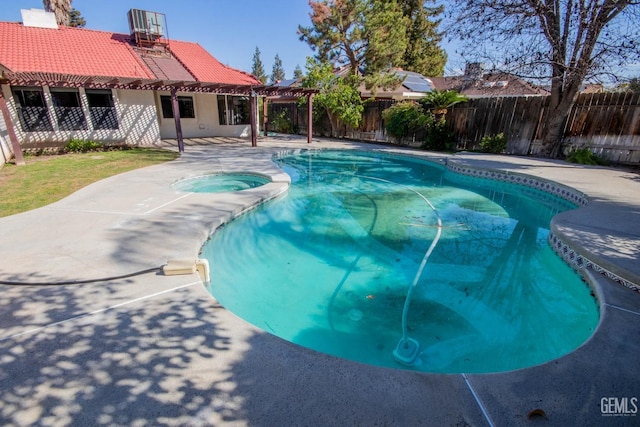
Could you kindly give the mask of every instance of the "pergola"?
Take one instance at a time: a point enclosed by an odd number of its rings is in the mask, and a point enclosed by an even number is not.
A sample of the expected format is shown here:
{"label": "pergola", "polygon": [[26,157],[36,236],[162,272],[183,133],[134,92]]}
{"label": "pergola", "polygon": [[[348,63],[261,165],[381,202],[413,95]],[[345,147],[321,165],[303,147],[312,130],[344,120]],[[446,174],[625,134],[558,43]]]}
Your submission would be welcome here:
{"label": "pergola", "polygon": [[[303,97],[308,97],[308,118],[307,141],[311,144],[312,136],[312,99],[317,90],[306,88],[295,88],[260,85],[237,85],[211,82],[129,78],[102,76],[90,76],[61,74],[41,72],[13,72],[0,65],[0,84],[8,84],[14,86],[40,86],[97,89],[114,89],[168,91],[171,95],[173,113],[175,121],[176,133],[180,152],[184,152],[184,144],[179,113],[177,91],[186,92],[220,94],[243,95],[250,97],[250,106],[251,146],[257,146],[257,117],[258,97],[265,97],[264,107],[264,128],[266,133],[268,120],[266,98],[272,96],[283,96],[296,98]],[[16,159],[17,163],[23,163],[21,151],[2,91],[0,91],[0,104]]]}

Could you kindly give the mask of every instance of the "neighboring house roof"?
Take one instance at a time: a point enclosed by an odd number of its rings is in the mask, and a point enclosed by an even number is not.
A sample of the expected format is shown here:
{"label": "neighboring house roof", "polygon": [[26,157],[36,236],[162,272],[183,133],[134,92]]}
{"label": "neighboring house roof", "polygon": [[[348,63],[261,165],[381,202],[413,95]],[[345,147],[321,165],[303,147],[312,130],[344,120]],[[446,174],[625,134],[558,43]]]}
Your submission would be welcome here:
{"label": "neighboring house roof", "polygon": [[548,95],[548,91],[541,87],[533,85],[525,80],[508,73],[488,73],[474,76],[467,75],[450,77],[434,77],[430,78],[434,85],[438,91],[453,90],[468,97],[486,97],[509,96],[521,96],[532,95],[543,96]]}
{"label": "neighboring house roof", "polygon": [[277,82],[273,84],[273,86],[278,87],[300,87],[301,79],[285,79],[287,80],[282,80]]}
{"label": "neighboring house roof", "polygon": [[604,86],[603,84],[597,83],[588,83],[583,85],[581,89],[581,93],[602,93],[605,91]]}
{"label": "neighboring house roof", "polygon": [[133,47],[129,35],[61,26],[57,29],[24,26],[20,23],[0,22],[0,68],[15,74],[53,74],[75,76],[95,76],[106,77],[193,81],[234,85],[261,85],[259,81],[249,74],[222,64],[197,43],[170,40],[167,45],[171,55],[146,55]]}
{"label": "neighboring house roof", "polygon": [[[399,77],[403,79],[401,84],[394,89],[390,90],[380,89],[375,90],[375,98],[394,99],[419,99],[436,88],[430,78],[425,77],[419,73],[397,69],[392,71]],[[363,84],[360,88],[361,96],[365,98],[369,98],[374,97],[373,91],[367,89]]]}

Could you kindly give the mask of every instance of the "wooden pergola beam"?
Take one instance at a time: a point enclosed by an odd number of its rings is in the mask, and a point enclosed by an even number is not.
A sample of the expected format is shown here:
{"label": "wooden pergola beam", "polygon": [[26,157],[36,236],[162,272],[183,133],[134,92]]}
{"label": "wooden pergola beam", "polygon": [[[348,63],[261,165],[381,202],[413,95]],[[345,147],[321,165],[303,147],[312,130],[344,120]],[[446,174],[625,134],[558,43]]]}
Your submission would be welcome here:
{"label": "wooden pergola beam", "polygon": [[252,92],[250,95],[250,117],[251,135],[252,147],[257,147],[257,99],[258,99],[256,94]]}
{"label": "wooden pergola beam", "polygon": [[24,160],[19,142],[16,135],[8,108],[2,90],[0,90],[0,107],[9,136],[10,141],[12,146],[13,153],[15,157],[16,165],[24,165],[26,164]]}
{"label": "wooden pergola beam", "polygon": [[312,93],[308,95],[307,100],[307,106],[308,104],[307,111],[308,120],[307,133],[307,144],[311,144],[312,140],[312,136],[313,110],[313,93]]}
{"label": "wooden pergola beam", "polygon": [[184,152],[184,144],[181,126],[179,107],[178,99],[177,94],[177,87],[172,87],[170,92],[171,94],[172,107],[176,130],[176,135],[178,143],[179,151],[180,153]]}

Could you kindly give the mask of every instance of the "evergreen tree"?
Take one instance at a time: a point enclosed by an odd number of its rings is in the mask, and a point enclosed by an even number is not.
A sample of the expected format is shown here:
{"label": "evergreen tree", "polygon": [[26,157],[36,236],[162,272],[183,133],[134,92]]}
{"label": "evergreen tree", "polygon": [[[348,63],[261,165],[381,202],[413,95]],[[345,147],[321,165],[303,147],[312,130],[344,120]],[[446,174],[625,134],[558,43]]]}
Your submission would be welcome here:
{"label": "evergreen tree", "polygon": [[253,57],[252,69],[251,73],[259,80],[265,85],[267,79],[262,62],[260,58],[260,51],[257,45]]}
{"label": "evergreen tree", "polygon": [[443,11],[444,6],[432,7],[426,7],[425,3],[435,1],[433,0],[400,0],[403,14],[408,21],[407,30],[407,45],[400,66],[404,69],[433,77],[443,75],[447,57],[446,52],[438,46],[442,42],[442,37],[437,28],[440,22],[439,16]]}
{"label": "evergreen tree", "polygon": [[71,9],[69,13],[70,18],[69,25],[71,27],[84,28],[86,24],[86,20],[82,17],[81,13],[76,9]]}
{"label": "evergreen tree", "polygon": [[303,72],[300,66],[301,65],[296,65],[296,67],[294,70],[294,79],[301,79],[303,76]]}
{"label": "evergreen tree", "polygon": [[316,1],[310,0],[312,26],[308,27],[298,26],[298,32],[301,41],[306,41],[314,51],[317,51],[316,59],[321,62],[327,61],[335,66],[339,66],[347,64],[354,74],[358,74],[364,63],[365,52],[364,15],[368,0],[326,0]]}
{"label": "evergreen tree", "polygon": [[316,59],[329,61],[335,66],[348,65],[355,75],[364,70],[369,82],[381,80],[376,75],[385,74],[389,69],[398,67],[432,76],[442,75],[447,56],[439,46],[442,36],[437,30],[440,20],[436,18],[444,11],[442,7],[425,7],[425,0],[313,0],[309,2],[312,9],[311,17],[312,25],[308,27],[298,26],[299,40],[306,41],[316,53]]}
{"label": "evergreen tree", "polygon": [[285,79],[285,73],[281,59],[280,59],[278,54],[277,53],[274,59],[274,62],[271,75],[271,82],[274,83],[281,81]]}
{"label": "evergreen tree", "polygon": [[401,8],[396,0],[388,0],[386,1],[373,1],[369,8],[364,12],[364,32],[367,36],[367,42],[364,57],[365,75],[384,73],[401,64],[403,53],[407,48],[406,28],[407,24]]}

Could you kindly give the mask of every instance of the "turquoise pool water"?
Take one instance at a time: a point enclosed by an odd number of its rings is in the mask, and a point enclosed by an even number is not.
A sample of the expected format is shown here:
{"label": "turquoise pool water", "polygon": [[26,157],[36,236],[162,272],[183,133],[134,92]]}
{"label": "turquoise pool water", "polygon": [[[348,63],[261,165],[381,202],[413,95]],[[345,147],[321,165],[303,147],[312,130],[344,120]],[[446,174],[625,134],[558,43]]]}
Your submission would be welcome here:
{"label": "turquoise pool water", "polygon": [[[366,152],[308,151],[278,159],[278,164],[293,178],[289,193],[246,214],[216,232],[204,246],[202,254],[211,264],[210,292],[229,310],[260,328],[292,342],[337,356],[379,366],[445,373],[476,373],[512,370],[546,362],[574,350],[592,334],[599,318],[597,303],[583,280],[551,250],[547,242],[550,219],[558,212],[575,207],[564,200],[517,185],[455,175],[440,166],[415,159]],[[419,344],[418,358],[412,366],[400,365],[392,354],[403,334],[402,313],[408,288],[417,280],[406,316],[407,334]],[[441,235],[421,275],[415,276],[438,230],[436,213],[424,202],[428,199],[442,220]]]}
{"label": "turquoise pool water", "polygon": [[180,191],[206,193],[231,192],[240,191],[261,186],[271,182],[265,177],[253,174],[231,173],[218,173],[180,180],[173,185],[174,188]]}

